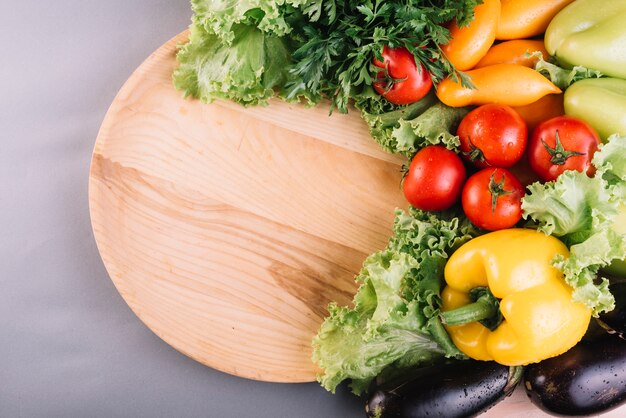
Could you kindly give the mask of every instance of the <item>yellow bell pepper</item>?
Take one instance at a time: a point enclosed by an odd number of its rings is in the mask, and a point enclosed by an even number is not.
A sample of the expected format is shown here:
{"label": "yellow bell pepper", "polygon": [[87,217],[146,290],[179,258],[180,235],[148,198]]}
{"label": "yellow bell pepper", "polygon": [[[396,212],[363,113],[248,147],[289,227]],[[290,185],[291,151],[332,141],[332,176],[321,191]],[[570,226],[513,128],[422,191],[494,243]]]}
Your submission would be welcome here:
{"label": "yellow bell pepper", "polygon": [[[591,309],[572,300],[572,289],[564,282],[562,273],[550,263],[556,255],[568,256],[568,248],[557,239],[534,230],[526,229],[507,229],[486,234],[469,241],[452,254],[445,268],[445,278],[447,285],[442,293],[442,319],[454,343],[460,350],[471,358],[479,360],[494,360],[499,363],[511,366],[525,365],[562,354],[579,342],[587,330],[591,317]],[[470,320],[483,319],[495,312],[501,314],[501,322],[492,325],[493,331],[477,321],[456,325],[450,323],[462,323],[468,320],[457,320],[466,315]],[[483,296],[473,303],[469,292],[480,288],[488,289],[495,306],[490,309]]]}

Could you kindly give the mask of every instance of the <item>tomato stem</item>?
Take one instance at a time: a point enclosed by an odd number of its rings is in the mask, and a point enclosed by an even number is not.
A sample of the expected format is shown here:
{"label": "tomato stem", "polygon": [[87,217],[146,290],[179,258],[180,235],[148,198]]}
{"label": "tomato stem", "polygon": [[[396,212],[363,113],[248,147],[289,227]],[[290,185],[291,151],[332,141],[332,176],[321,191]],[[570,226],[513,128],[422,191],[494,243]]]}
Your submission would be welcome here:
{"label": "tomato stem", "polygon": [[384,94],[388,94],[395,84],[400,83],[407,80],[408,76],[401,78],[395,78],[390,75],[389,70],[389,62],[385,62],[385,65],[380,72],[381,68],[382,67],[374,66],[375,70],[376,68],[377,73],[375,82],[385,86]]}
{"label": "tomato stem", "polygon": [[491,175],[488,187],[491,197],[492,209],[492,213],[495,213],[497,205],[497,201],[498,197],[512,193],[512,191],[508,190],[507,191],[504,187],[505,178],[503,174],[499,183],[495,179],[496,170],[495,169]]}
{"label": "tomato stem", "polygon": [[568,158],[574,156],[581,156],[586,154],[575,151],[566,150],[561,143],[559,133],[556,129],[555,136],[555,147],[553,148],[546,143],[542,137],[541,141],[542,143],[550,155],[551,156],[550,163],[557,165],[564,165]]}
{"label": "tomato stem", "polygon": [[485,164],[490,165],[486,160],[484,156],[484,154],[481,149],[474,144],[471,139],[472,138],[468,136],[468,141],[470,145],[470,151],[466,152],[463,152],[463,155],[467,156],[471,162],[475,162],[478,161]]}

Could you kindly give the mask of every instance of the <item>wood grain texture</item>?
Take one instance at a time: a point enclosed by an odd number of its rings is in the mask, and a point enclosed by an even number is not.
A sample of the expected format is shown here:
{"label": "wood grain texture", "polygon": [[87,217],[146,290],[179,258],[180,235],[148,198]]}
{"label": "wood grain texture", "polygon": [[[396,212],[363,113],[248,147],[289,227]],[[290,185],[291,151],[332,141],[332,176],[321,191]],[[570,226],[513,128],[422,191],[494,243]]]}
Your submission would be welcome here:
{"label": "wood grain texture", "polygon": [[183,99],[170,83],[176,44],[184,38],[184,34],[159,49],[131,76],[111,105],[96,141],[90,176],[90,209],[95,237],[107,270],[123,298],[147,326],[176,349],[209,366],[236,375],[259,380],[297,382],[314,380],[316,371],[311,361],[311,340],[324,317],[328,302],[350,303],[356,288],[353,277],[368,254],[385,246],[390,235],[394,208],[406,206],[399,187],[401,159],[379,151],[357,114],[328,116],[327,106],[311,109],[275,101],[270,106],[247,109],[232,103],[220,102],[209,105]]}
{"label": "wood grain texture", "polygon": [[[399,189],[401,158],[380,151],[357,114],[328,116],[327,105],[311,109],[275,101],[268,107],[245,108],[229,102],[218,102],[208,105],[185,99],[172,87],[171,74],[175,66],[175,45],[186,38],[183,32],[152,54],[127,81],[110,107],[95,143],[89,185],[89,200],[93,228],[98,247],[111,279],[128,305],[153,332],[181,352],[206,365],[244,378],[281,382],[307,382],[315,379],[310,342],[326,313],[328,301],[349,304],[356,289],[353,277],[368,254],[385,246],[390,235],[394,208],[407,206]],[[547,416],[529,403],[520,389],[513,396],[486,413],[490,416],[529,417]]]}

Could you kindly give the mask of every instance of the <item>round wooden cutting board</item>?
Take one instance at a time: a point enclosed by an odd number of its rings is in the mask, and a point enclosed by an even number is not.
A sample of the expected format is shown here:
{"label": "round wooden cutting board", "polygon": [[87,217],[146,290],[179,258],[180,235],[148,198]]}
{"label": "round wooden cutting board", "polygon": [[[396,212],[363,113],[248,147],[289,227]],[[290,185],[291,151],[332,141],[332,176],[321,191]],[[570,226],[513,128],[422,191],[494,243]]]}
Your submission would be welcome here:
{"label": "round wooden cutting board", "polygon": [[274,100],[269,107],[244,108],[234,103],[218,102],[208,105],[184,99],[171,83],[177,44],[185,40],[184,33],[157,50],[131,76],[110,107],[97,138],[90,175],[90,211],[97,244],[107,269],[122,297],[147,326],[174,348],[209,366],[239,376],[266,381],[299,382],[314,380],[316,371],[311,361],[311,341],[326,313],[328,301],[349,304],[356,289],[353,277],[368,254],[384,247],[390,235],[394,208],[406,206],[400,188],[402,159],[380,151],[357,113],[329,117],[327,104],[311,109]]}
{"label": "round wooden cutting board", "polygon": [[[95,144],[89,182],[89,200],[93,231],[105,266],[120,294],[141,320],[162,339],[181,352],[210,367],[245,378],[278,382],[305,382],[314,380],[317,372],[311,360],[311,341],[326,313],[328,301],[349,304],[357,287],[353,279],[367,255],[384,247],[391,233],[394,208],[407,206],[399,188],[403,159],[382,152],[356,112],[329,117],[326,104],[311,109],[274,100],[269,107],[244,108],[229,102],[202,103],[184,99],[171,83],[177,45],[187,39],[184,32],[160,48],[137,69],[120,91],[108,111]],[[520,385],[514,395],[490,410],[487,416],[548,417],[527,400]]]}

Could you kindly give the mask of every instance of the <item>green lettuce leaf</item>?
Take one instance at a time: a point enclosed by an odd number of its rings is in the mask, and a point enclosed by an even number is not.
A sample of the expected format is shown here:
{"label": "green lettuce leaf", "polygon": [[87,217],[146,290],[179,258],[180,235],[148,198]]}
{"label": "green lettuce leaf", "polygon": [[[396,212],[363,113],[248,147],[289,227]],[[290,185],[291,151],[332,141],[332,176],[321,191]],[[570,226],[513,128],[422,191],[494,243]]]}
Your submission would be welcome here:
{"label": "green lettuce leaf", "polygon": [[273,96],[275,88],[280,88],[288,77],[287,68],[290,61],[289,49],[282,38],[266,34],[253,26],[237,25],[232,28],[234,37],[230,45],[226,45],[215,35],[207,31],[204,26],[192,25],[189,42],[180,47],[177,57],[179,64],[173,75],[174,84],[186,97],[190,96],[208,103],[218,98],[231,100],[244,105],[266,104],[269,98]]}
{"label": "green lettuce leaf", "polygon": [[468,112],[468,108],[457,108],[449,107],[441,103],[436,103],[414,119],[409,120],[403,119],[399,120],[398,125],[393,130],[391,135],[393,139],[394,137],[396,150],[409,157],[413,155],[420,149],[429,145],[444,145],[447,149],[456,150],[460,146],[460,142],[459,138],[455,133],[459,123]]}
{"label": "green lettuce leaf", "polygon": [[236,27],[242,24],[255,26],[261,31],[281,37],[289,33],[292,29],[292,24],[298,21],[298,17],[301,13],[298,8],[302,9],[312,20],[319,16],[323,7],[323,0],[280,0],[276,1],[268,0],[192,0],[191,4],[194,15],[193,20],[195,24],[203,27],[206,32],[217,36],[223,44],[230,45],[236,38]]}
{"label": "green lettuce leaf", "polygon": [[603,228],[582,242],[571,246],[569,257],[557,257],[554,261],[554,265],[564,273],[566,281],[573,289],[573,299],[590,307],[595,315],[613,310],[615,306],[615,300],[608,287],[609,282],[606,278],[598,276],[600,267],[608,265],[613,259],[623,259],[626,255],[626,236],[616,233],[613,229]]}
{"label": "green lettuce leaf", "polygon": [[347,378],[352,379],[352,388],[355,393],[361,393],[373,378],[388,364],[403,358],[411,353],[417,362],[422,361],[429,362],[445,355],[444,351],[429,335],[426,329],[426,319],[418,313],[418,302],[406,303],[400,296],[400,287],[409,271],[417,264],[407,256],[388,252],[374,253],[367,259],[357,279],[362,285],[354,300],[354,308],[342,307],[332,304],[328,308],[329,314],[320,329],[314,341],[315,352],[312,359],[324,369],[324,375],[319,378],[320,382],[326,389],[334,392],[337,385]]}
{"label": "green lettuce leaf", "polygon": [[400,368],[435,362],[446,357],[463,357],[450,340],[439,320],[440,295],[445,261],[456,248],[478,233],[468,222],[460,220],[452,214],[445,214],[439,217],[411,208],[409,212],[397,211],[394,226],[394,233],[387,248],[368,257],[356,279],[360,286],[351,308],[331,303],[328,308],[329,313],[313,342],[313,359],[324,371],[317,379],[328,391],[334,391],[338,384],[350,378],[352,390],[358,394],[365,390],[373,378],[390,365]]}
{"label": "green lettuce leaf", "polygon": [[460,144],[458,136],[454,135],[461,120],[468,112],[470,108],[455,108],[449,107],[439,102],[433,92],[421,100],[407,106],[395,106],[388,110],[381,104],[380,99],[374,97],[360,95],[357,99],[356,106],[361,112],[361,116],[368,125],[371,136],[386,152],[403,154],[410,159],[420,149],[428,145],[442,145],[455,151]]}
{"label": "green lettuce leaf", "polygon": [[607,139],[607,143],[603,145],[602,150],[594,155],[593,163],[597,168],[597,172],[596,176],[601,176],[607,183],[615,199],[623,201],[626,200],[626,140],[617,135],[613,135]]}
{"label": "green lettuce leaf", "polygon": [[566,281],[572,286],[574,300],[584,303],[592,309],[594,315],[612,310],[614,306],[614,298],[608,290],[608,279],[599,276],[600,269],[609,265],[614,260],[623,260],[626,256],[626,237],[621,226],[616,225],[616,220],[626,204],[626,137],[612,135],[594,156],[593,163],[598,170],[593,178],[576,171],[566,171],[554,181],[543,184],[535,183],[529,186],[529,193],[523,198],[522,205],[524,219],[532,219],[538,229],[558,237],[570,248],[570,254],[568,258],[560,257],[554,260],[554,265],[564,273]]}
{"label": "green lettuce leaf", "polygon": [[528,187],[529,193],[523,198],[522,207],[525,219],[530,217],[538,223],[538,229],[548,234],[558,236],[569,246],[582,242],[591,236],[599,228],[616,215],[617,207],[604,181],[598,178],[591,178],[584,174],[576,171],[565,171],[556,181],[544,183],[537,182],[532,184]]}
{"label": "green lettuce leaf", "polygon": [[603,76],[601,72],[581,66],[575,66],[569,69],[563,68],[553,63],[544,60],[541,52],[537,51],[529,55],[539,58],[534,68],[548,79],[554,84],[561,89],[564,90],[575,82],[583,79],[594,78],[599,78]]}

